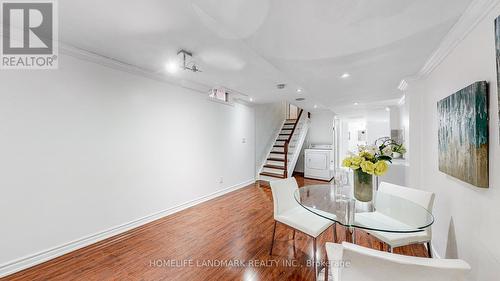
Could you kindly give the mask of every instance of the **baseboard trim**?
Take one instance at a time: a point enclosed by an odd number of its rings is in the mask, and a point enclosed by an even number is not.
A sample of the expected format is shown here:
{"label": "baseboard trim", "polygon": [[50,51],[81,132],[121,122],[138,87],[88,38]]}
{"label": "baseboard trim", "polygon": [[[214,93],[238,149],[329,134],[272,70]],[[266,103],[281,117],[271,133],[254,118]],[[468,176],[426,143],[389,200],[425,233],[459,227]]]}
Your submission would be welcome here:
{"label": "baseboard trim", "polygon": [[207,195],[200,197],[161,211],[97,233],[70,242],[53,248],[49,249],[0,265],[0,278],[7,276],[50,260],[71,252],[93,244],[112,237],[141,226],[167,216],[207,201],[255,183],[255,179],[251,179],[246,181],[223,189]]}

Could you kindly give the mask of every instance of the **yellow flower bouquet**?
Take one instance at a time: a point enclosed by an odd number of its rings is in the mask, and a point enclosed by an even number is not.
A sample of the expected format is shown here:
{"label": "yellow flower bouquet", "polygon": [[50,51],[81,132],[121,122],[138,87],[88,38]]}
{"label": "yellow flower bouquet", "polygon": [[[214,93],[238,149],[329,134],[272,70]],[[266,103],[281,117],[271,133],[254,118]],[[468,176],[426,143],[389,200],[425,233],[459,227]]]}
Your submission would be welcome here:
{"label": "yellow flower bouquet", "polygon": [[355,198],[363,202],[368,202],[372,200],[373,196],[373,176],[383,176],[388,170],[389,166],[387,162],[392,162],[392,146],[383,144],[379,146],[358,146],[358,154],[353,154],[343,160],[342,166],[352,169],[354,172],[354,192]]}
{"label": "yellow flower bouquet", "polygon": [[359,152],[348,157],[343,160],[342,166],[355,170],[361,169],[364,172],[371,175],[381,176],[385,174],[389,167],[387,163],[393,161],[391,156],[392,152],[390,149],[386,149],[386,147],[381,147],[377,148],[372,146],[359,146]]}

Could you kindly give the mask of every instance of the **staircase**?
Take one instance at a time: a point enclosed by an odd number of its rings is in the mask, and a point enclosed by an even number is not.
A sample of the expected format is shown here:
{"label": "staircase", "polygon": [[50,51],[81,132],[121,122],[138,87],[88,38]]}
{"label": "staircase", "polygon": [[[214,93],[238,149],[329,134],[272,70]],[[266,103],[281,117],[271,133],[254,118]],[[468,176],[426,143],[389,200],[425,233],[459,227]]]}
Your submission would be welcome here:
{"label": "staircase", "polygon": [[283,124],[276,138],[274,143],[270,149],[267,158],[262,165],[258,176],[259,180],[266,181],[271,181],[291,177],[307,133],[309,122],[308,114],[301,109],[297,119],[286,119]]}

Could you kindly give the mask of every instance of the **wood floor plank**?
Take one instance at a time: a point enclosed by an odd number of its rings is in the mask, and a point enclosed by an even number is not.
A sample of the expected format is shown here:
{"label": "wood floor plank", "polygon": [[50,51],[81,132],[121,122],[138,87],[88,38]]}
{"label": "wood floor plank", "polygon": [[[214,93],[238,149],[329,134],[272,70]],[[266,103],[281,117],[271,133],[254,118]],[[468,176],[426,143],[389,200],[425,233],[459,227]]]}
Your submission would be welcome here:
{"label": "wood floor plank", "polygon": [[[272,196],[269,188],[264,185],[255,184],[198,205],[132,230],[49,261],[31,268],[0,279],[12,281],[27,280],[34,281],[57,280],[156,280],[314,280],[313,268],[306,265],[312,254],[312,239],[298,232],[295,238],[295,252],[293,247],[292,230],[283,225],[278,224],[273,252],[273,256],[268,256],[274,222]],[[394,249],[395,253],[426,257],[427,251],[421,244]],[[382,247],[380,242],[361,231],[357,231],[357,244],[378,249]],[[331,228],[318,238],[318,254],[325,258],[324,243],[334,240]],[[296,175],[299,186],[321,183],[325,182],[306,179]],[[337,233],[339,239],[345,240],[345,231],[338,226]],[[226,264],[213,264],[213,260],[223,260]],[[235,261],[245,262],[245,266],[238,266]]]}

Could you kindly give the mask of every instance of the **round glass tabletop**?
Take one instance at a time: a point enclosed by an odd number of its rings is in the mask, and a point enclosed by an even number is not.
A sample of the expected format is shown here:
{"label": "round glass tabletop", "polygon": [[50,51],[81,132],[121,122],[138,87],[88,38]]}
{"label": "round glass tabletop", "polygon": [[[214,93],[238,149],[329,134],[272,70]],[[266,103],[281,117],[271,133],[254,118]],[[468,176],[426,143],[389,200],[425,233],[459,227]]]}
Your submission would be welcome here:
{"label": "round glass tabletop", "polygon": [[385,193],[374,191],[374,197],[372,203],[366,203],[355,200],[352,194],[352,188],[348,187],[341,187],[337,189],[332,185],[312,185],[297,189],[294,194],[296,201],[303,207],[315,214],[338,223],[344,226],[384,232],[401,233],[411,233],[424,231],[428,227],[433,224],[434,218],[432,214],[422,206],[404,198],[395,196]]}

